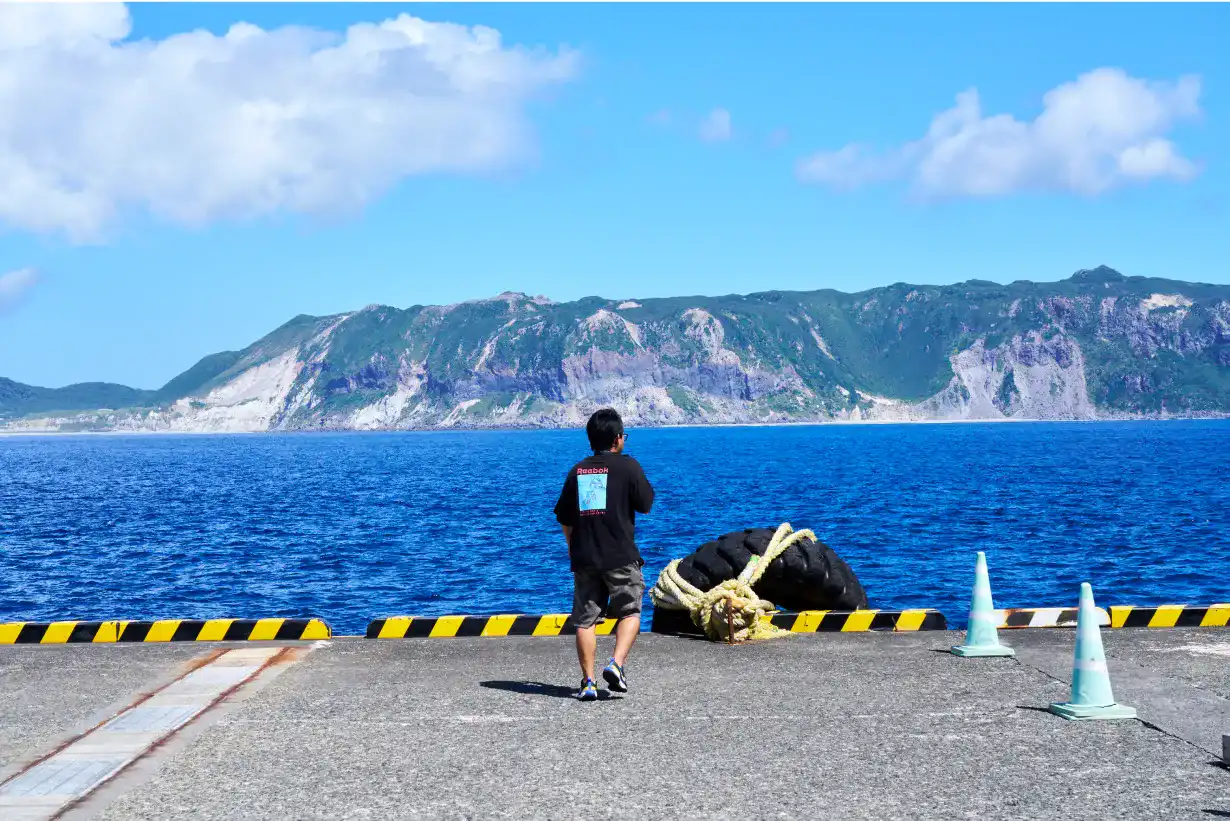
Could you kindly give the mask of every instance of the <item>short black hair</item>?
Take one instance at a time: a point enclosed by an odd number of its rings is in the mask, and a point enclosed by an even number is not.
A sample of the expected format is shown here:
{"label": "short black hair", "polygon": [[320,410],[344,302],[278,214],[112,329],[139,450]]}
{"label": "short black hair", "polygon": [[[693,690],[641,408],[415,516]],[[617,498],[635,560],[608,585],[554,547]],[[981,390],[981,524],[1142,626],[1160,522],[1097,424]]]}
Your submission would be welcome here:
{"label": "short black hair", "polygon": [[592,414],[586,425],[586,431],[592,450],[596,453],[609,450],[614,446],[618,437],[624,430],[622,420],[617,411],[611,408],[603,408]]}

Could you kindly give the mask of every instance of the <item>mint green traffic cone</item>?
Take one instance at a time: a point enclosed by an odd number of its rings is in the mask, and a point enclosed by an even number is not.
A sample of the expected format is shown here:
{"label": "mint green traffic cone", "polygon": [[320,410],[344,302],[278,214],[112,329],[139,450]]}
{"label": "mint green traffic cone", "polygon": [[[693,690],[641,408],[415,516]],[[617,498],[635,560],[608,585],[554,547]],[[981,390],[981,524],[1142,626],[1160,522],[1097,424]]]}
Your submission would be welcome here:
{"label": "mint green traffic cone", "polygon": [[963,657],[994,657],[1013,656],[1015,650],[999,643],[996,619],[984,552],[979,551],[977,555],[974,585],[964,644],[950,648],[953,654]]}
{"label": "mint green traffic cone", "polygon": [[1087,583],[1081,584],[1070,701],[1050,704],[1050,711],[1062,717],[1075,720],[1136,718],[1136,709],[1115,703],[1110,682],[1091,586]]}

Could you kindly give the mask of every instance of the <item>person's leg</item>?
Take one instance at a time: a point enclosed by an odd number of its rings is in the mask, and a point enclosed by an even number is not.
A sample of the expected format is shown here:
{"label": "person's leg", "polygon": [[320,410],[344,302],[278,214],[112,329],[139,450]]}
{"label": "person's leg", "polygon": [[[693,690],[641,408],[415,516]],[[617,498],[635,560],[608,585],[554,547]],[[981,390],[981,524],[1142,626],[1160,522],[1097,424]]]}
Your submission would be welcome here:
{"label": "person's leg", "polygon": [[584,572],[574,573],[574,599],[571,619],[576,628],[576,648],[579,666],[585,679],[593,679],[596,653],[596,624],[607,605],[606,589],[600,574]]}
{"label": "person's leg", "polygon": [[594,626],[584,628],[578,628],[576,632],[576,646],[578,659],[584,678],[593,680],[596,651],[596,630]]}
{"label": "person's leg", "polygon": [[640,613],[623,618],[616,625],[616,644],[613,659],[620,667],[624,666],[628,655],[640,631]]}
{"label": "person's leg", "polygon": [[643,577],[639,566],[631,565],[608,572],[605,577],[610,595],[609,616],[618,620],[616,627],[616,645],[612,664],[603,670],[603,675],[611,689],[617,692],[627,692],[627,683],[624,668],[631,649],[640,631],[641,606],[644,593]]}

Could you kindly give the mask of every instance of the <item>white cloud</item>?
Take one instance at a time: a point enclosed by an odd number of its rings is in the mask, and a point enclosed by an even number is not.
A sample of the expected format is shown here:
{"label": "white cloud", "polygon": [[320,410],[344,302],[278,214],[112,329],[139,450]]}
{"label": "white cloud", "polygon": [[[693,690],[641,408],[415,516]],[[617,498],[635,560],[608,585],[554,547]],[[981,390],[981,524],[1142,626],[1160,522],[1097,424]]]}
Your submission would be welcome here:
{"label": "white cloud", "polygon": [[1178,121],[1199,115],[1200,78],[1188,75],[1173,83],[1138,80],[1115,68],[1100,68],[1049,91],[1043,98],[1043,111],[1032,121],[1023,122],[1007,114],[983,116],[977,91],[972,89],[957,95],[955,107],[936,115],[924,137],[880,154],[859,143],[804,158],[797,165],[799,179],[845,189],[900,179],[908,180],[919,195],[938,197],[999,195],[1022,190],[1062,190],[1093,196],[1125,182],[1155,178],[1190,179],[1198,172],[1193,163],[1179,155],[1175,145],[1163,137]]}
{"label": "white cloud", "polygon": [[0,313],[16,305],[38,281],[39,277],[37,270],[30,268],[16,270],[0,275]]}
{"label": "white cloud", "polygon": [[699,125],[699,135],[702,140],[709,141],[723,141],[729,139],[732,134],[731,114],[725,109],[721,108],[714,108]]}
{"label": "white cloud", "polygon": [[532,94],[576,75],[578,56],[565,48],[556,53],[505,46],[494,29],[427,22],[404,14],[380,23],[359,23],[340,34],[290,27],[268,31],[239,22],[220,37],[199,29],[157,41],[128,41],[131,25],[127,8],[118,4],[0,3],[0,222],[36,232],[64,232],[77,241],[98,239],[110,223],[128,209],[145,209],[164,219],[191,225],[282,211],[310,213],[358,207],[408,176],[436,172],[483,172],[525,159],[534,146],[523,109]]}

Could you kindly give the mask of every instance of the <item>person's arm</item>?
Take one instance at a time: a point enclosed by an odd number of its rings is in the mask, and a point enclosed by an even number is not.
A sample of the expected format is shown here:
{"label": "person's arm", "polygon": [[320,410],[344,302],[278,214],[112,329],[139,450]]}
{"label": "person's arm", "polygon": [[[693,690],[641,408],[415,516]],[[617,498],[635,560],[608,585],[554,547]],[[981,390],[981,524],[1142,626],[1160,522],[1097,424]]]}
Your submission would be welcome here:
{"label": "person's arm", "polygon": [[634,477],[632,483],[632,501],[633,509],[638,513],[646,514],[650,512],[655,496],[654,490],[639,463],[635,463]]}
{"label": "person's arm", "polygon": [[555,517],[562,530],[569,548],[571,548],[571,538],[573,529],[579,516],[577,481],[574,473],[570,473],[566,479],[554,510]]}

